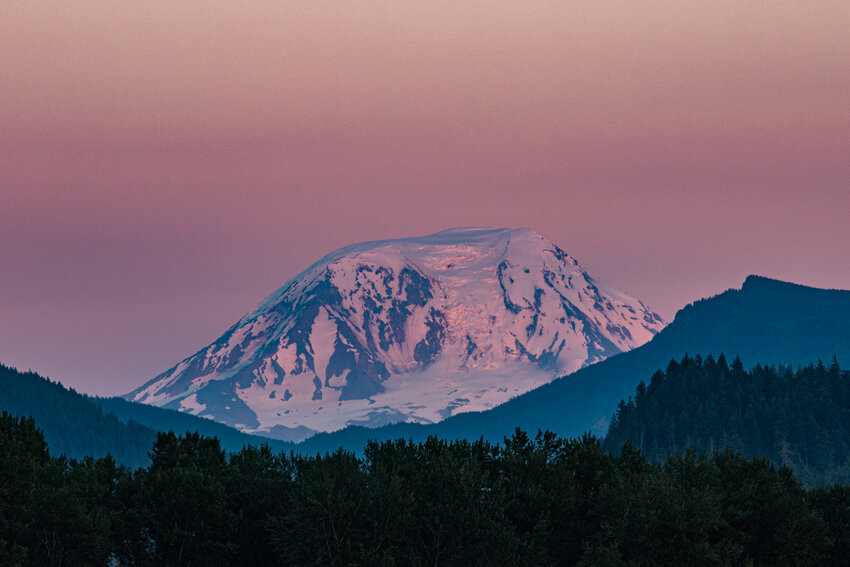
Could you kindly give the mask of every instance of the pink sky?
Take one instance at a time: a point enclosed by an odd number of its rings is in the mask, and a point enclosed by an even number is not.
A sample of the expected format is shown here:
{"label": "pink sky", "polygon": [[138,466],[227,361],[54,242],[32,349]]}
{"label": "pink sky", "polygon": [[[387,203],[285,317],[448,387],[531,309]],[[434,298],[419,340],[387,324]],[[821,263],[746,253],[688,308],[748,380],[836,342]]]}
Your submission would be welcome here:
{"label": "pink sky", "polygon": [[752,272],[822,287],[850,288],[850,2],[438,2],[147,2],[139,3],[5,2],[0,11],[0,361],[47,374],[85,392],[123,394],[212,340],[267,294],[329,250],[362,240],[424,234],[455,226],[530,226],[578,258],[587,269],[654,306],[666,319],[694,299],[737,286]]}

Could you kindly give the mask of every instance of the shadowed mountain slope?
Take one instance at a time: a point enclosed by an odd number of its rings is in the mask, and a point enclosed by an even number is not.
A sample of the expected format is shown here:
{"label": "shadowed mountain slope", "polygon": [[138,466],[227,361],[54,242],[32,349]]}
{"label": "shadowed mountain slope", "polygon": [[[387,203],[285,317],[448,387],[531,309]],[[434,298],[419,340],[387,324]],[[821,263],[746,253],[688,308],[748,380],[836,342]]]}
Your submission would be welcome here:
{"label": "shadowed mountain slope", "polygon": [[119,463],[130,466],[144,466],[149,462],[148,454],[156,438],[157,431],[196,432],[209,437],[218,437],[226,450],[237,451],[245,445],[268,444],[276,450],[289,450],[292,444],[242,433],[219,423],[174,411],[164,410],[115,398],[104,399],[88,397],[32,372],[23,372],[0,364],[0,410],[19,417],[32,417],[43,431],[51,453],[80,459],[85,456],[101,457],[110,453]]}
{"label": "shadowed mountain slope", "polygon": [[588,430],[603,436],[617,403],[631,395],[640,381],[649,379],[656,370],[665,368],[672,359],[680,359],[686,354],[718,355],[724,352],[729,359],[739,356],[749,363],[803,365],[837,356],[839,361],[850,360],[850,291],[818,289],[750,275],[740,290],[734,289],[694,303],[679,311],[674,320],[647,344],[577,371],[538,388],[486,412],[461,414],[434,425],[401,424],[372,430],[351,428],[332,434],[318,435],[299,446],[303,451],[324,450],[342,446],[357,449],[368,439],[386,439],[401,437],[423,439],[429,435],[457,438],[500,440],[519,427],[528,431],[547,429],[564,436],[576,436]]}

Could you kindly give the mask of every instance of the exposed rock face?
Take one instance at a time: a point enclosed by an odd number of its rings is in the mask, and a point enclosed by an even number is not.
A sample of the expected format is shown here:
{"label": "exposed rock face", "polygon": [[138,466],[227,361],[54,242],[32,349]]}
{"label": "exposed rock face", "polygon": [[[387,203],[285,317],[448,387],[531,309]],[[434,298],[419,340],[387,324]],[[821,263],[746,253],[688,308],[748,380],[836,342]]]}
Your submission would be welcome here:
{"label": "exposed rock face", "polygon": [[456,412],[487,409],[564,374],[646,342],[665,325],[661,318],[639,301],[589,275],[565,252],[528,229],[455,229],[424,237],[373,242],[346,247],[323,258],[263,301],[212,344],[127,395],[127,399],[178,409],[215,419],[247,431],[286,437],[303,437],[305,431],[332,430],[354,423],[375,426],[397,421],[438,421]]}

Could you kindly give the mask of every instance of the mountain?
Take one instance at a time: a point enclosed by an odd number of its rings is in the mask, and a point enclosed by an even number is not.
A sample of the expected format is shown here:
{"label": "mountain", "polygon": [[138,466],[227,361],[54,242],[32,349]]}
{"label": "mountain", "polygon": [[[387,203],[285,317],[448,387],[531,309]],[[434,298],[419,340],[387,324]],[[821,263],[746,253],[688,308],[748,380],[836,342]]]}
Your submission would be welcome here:
{"label": "mountain", "polygon": [[839,361],[850,361],[850,291],[818,289],[757,276],[749,276],[740,289],[732,289],[711,298],[700,300],[680,310],[672,322],[645,345],[612,357],[551,382],[486,412],[460,414],[434,425],[398,424],[372,430],[349,428],[333,434],[318,435],[302,444],[300,448],[306,452],[343,446],[353,449],[361,448],[367,439],[383,440],[401,437],[421,440],[431,435],[449,438],[487,439],[497,441],[512,434],[516,426],[528,431],[547,429],[567,437],[575,437],[589,430],[602,437],[607,430],[608,422],[620,400],[628,398],[641,380],[648,381],[654,372],[687,354],[738,356],[752,364],[784,364],[800,366],[837,356]]}
{"label": "mountain", "polygon": [[218,437],[224,449],[236,452],[246,445],[257,446],[268,443],[273,449],[287,451],[293,447],[288,443],[246,434],[212,421],[173,411],[161,409],[116,398],[90,398],[32,372],[23,372],[0,364],[0,409],[14,416],[34,418],[38,427],[42,429],[51,453],[79,459],[85,456],[101,457],[110,454],[120,463],[129,466],[143,466],[149,463],[148,454],[157,436],[157,431],[196,432],[208,437]]}
{"label": "mountain", "polygon": [[647,342],[665,325],[646,305],[589,274],[567,253],[528,229],[453,229],[424,237],[377,241],[349,246],[331,253],[266,298],[213,343],[126,395],[127,399],[204,416],[250,432],[299,441],[314,431],[332,431],[348,425],[378,426],[395,422],[434,423],[458,413],[489,409],[560,376]]}

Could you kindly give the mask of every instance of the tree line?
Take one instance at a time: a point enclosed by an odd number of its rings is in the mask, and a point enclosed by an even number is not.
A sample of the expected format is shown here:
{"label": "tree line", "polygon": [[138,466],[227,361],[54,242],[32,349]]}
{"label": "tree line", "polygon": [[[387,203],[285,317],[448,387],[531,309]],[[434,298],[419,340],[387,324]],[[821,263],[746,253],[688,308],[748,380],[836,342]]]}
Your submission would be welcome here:
{"label": "tree line", "polygon": [[769,367],[760,365],[745,371],[742,361],[737,357],[730,366],[724,356],[703,358],[698,355],[671,362],[665,371],[657,371],[648,384],[640,383],[633,398],[621,402],[612,420],[604,445],[607,450],[617,452],[627,439],[655,462],[690,448],[706,453],[730,449],[749,457],[765,456],[775,464],[787,466],[807,485],[820,485],[850,481],[850,372],[842,370],[835,357],[828,366],[820,362],[795,369],[788,366]]}
{"label": "tree line", "polygon": [[117,465],[111,457],[74,459],[52,456],[34,420],[0,415],[0,564],[5,565],[434,565],[834,565],[847,565],[850,554],[850,490],[842,485],[806,490],[787,467],[776,468],[767,458],[747,458],[730,450],[669,456],[662,462],[650,461],[628,442],[613,456],[592,436],[566,440],[545,432],[533,437],[519,431],[499,444],[431,439],[419,444],[402,440],[368,444],[361,457],[344,450],[312,456],[277,453],[266,447],[247,447],[228,456],[215,438],[160,432],[151,450],[149,466],[132,469]]}

